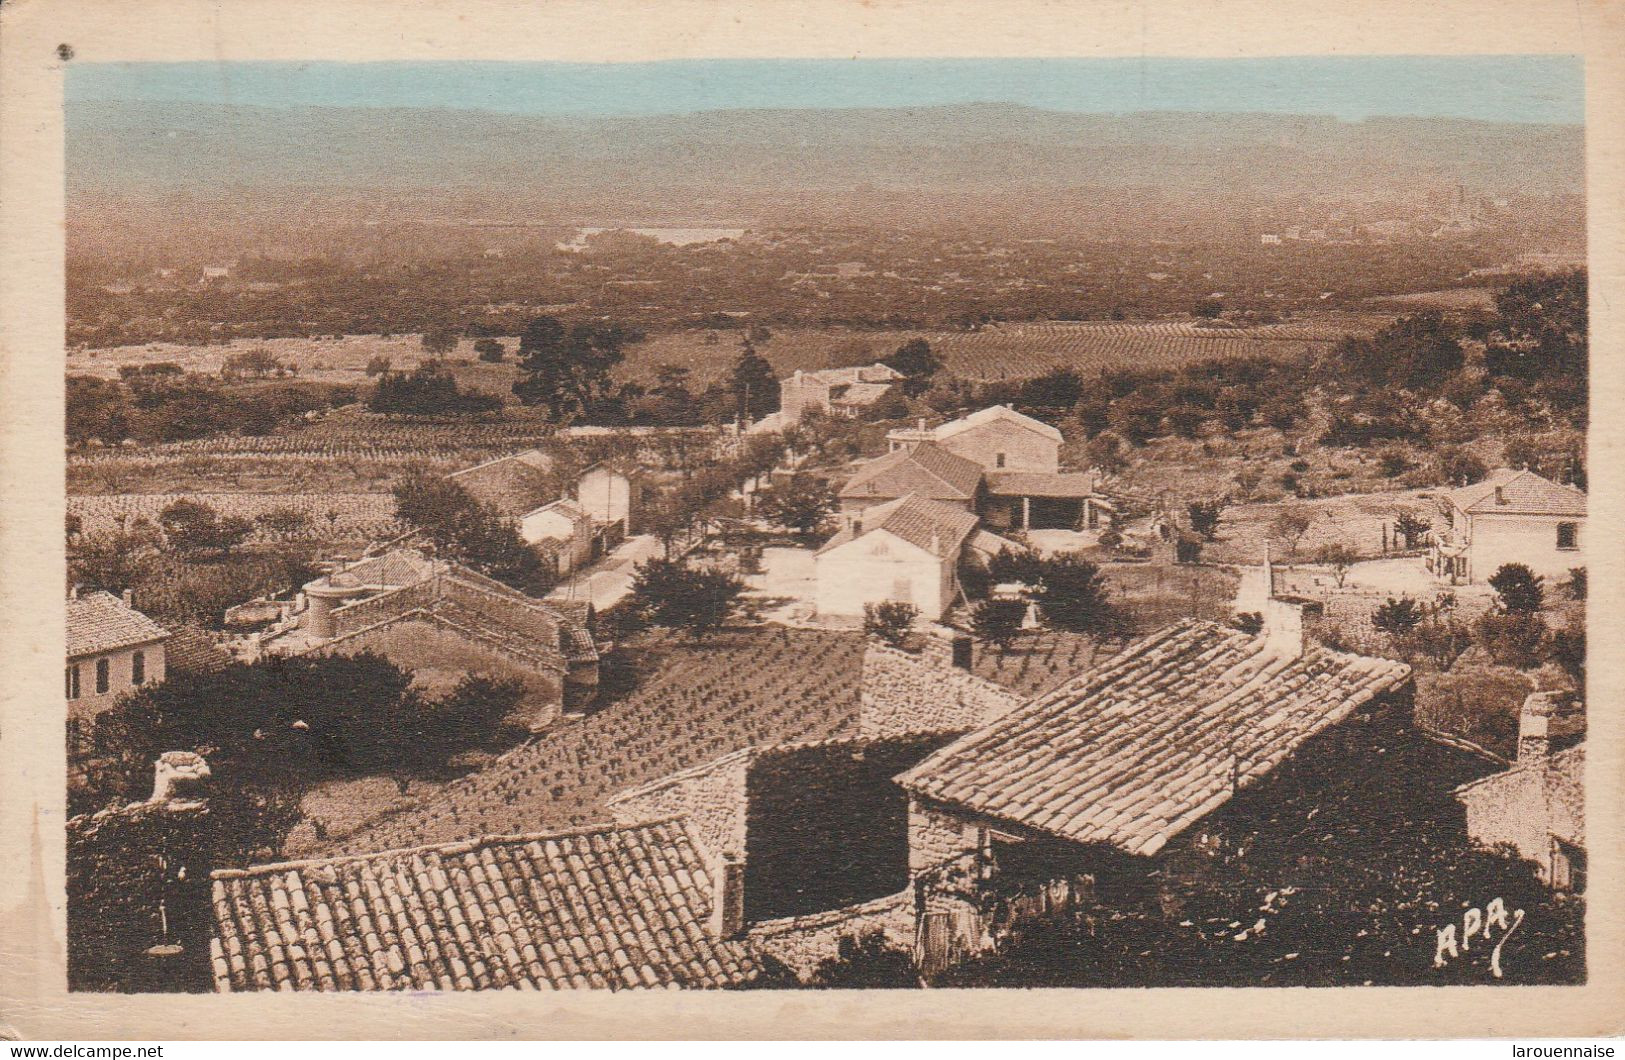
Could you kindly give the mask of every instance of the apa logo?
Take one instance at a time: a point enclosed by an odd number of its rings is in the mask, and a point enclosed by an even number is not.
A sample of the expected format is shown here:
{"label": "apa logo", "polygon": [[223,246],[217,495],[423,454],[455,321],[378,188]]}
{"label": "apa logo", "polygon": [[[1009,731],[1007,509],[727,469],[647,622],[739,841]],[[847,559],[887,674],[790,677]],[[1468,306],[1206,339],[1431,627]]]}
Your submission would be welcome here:
{"label": "apa logo", "polygon": [[1458,944],[1457,924],[1451,923],[1436,929],[1436,948],[1433,963],[1434,968],[1444,968],[1450,961],[1471,950],[1473,942],[1491,939],[1498,929],[1500,934],[1491,951],[1490,970],[1496,979],[1504,977],[1500,959],[1503,945],[1522,923],[1525,915],[1524,909],[1514,909],[1509,917],[1503,898],[1497,897],[1489,901],[1482,910],[1476,907],[1467,908],[1462,915]]}

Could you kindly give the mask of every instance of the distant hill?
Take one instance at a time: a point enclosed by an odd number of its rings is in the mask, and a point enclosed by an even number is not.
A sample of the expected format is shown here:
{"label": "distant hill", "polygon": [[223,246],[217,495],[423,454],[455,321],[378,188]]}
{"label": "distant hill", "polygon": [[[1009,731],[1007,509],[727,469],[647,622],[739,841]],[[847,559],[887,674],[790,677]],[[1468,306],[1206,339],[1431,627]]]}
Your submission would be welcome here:
{"label": "distant hill", "polygon": [[1153,188],[1176,194],[1281,196],[1334,190],[1343,195],[1394,193],[1416,185],[1460,182],[1484,192],[1579,193],[1583,186],[1583,128],[1411,117],[1345,122],[1332,118],[1265,115],[1150,113],[1117,116],[1067,113],[996,104],[877,110],[735,110],[652,117],[531,117],[462,110],[237,107],[189,104],[78,103],[67,108],[67,169],[70,192],[129,194],[170,190],[210,193],[268,191],[287,186],[414,191],[445,186],[636,193],[641,189],[726,190],[730,193],[841,192],[855,188],[981,194],[1006,188]]}

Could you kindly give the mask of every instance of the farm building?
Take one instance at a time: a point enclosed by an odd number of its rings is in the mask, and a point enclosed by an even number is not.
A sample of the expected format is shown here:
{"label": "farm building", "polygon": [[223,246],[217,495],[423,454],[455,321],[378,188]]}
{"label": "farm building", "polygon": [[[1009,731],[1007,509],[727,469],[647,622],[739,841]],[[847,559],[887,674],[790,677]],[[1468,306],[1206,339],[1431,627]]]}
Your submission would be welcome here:
{"label": "farm building", "polygon": [[922,422],[917,428],[895,430],[887,434],[889,450],[911,449],[925,441],[934,442],[956,455],[975,461],[988,471],[1051,473],[1059,471],[1059,450],[1063,440],[1061,432],[1053,426],[1016,411],[1007,405],[994,405],[927,430]]}
{"label": "farm building", "polygon": [[832,415],[855,417],[884,397],[904,377],[892,368],[878,362],[872,365],[809,372],[798,370],[791,376],[780,380],[780,426],[795,425],[808,408]]}
{"label": "farm building", "polygon": [[982,468],[975,462],[954,454],[934,443],[924,443],[911,449],[892,452],[865,463],[838,493],[842,516],[849,517],[870,507],[911,495],[943,503],[973,513],[981,497]]}
{"label": "farm building", "polygon": [[1053,881],[1056,902],[1082,890],[1107,903],[1155,878],[1184,844],[1173,845],[1245,790],[1260,784],[1316,745],[1341,762],[1362,726],[1409,715],[1410,668],[1398,662],[1335,652],[1304,640],[1301,610],[1287,601],[1271,601],[1261,634],[1251,635],[1209,622],[1186,620],[1147,636],[1114,657],[940,749],[896,779],[910,796],[910,862],[915,881],[925,894],[921,928],[929,966],[942,968],[945,955],[980,952],[988,929],[974,902],[957,891],[954,880],[979,880],[1004,869]]}
{"label": "farm building", "polygon": [[1555,483],[1531,471],[1506,468],[1494,470],[1481,482],[1445,493],[1440,503],[1447,526],[1430,534],[1429,567],[1437,577],[1447,577],[1453,582],[1485,582],[1505,563],[1521,563],[1539,575],[1553,578],[1566,576],[1570,569],[1585,566],[1583,537],[1586,513],[1586,494],[1574,487]]}
{"label": "farm building", "polygon": [[128,593],[123,597],[100,591],[81,594],[76,591],[66,603],[66,652],[65,685],[70,750],[85,751],[95,718],[112,707],[120,695],[146,684],[162,681],[165,675],[165,645],[170,632],[132,606]]}
{"label": "farm building", "polygon": [[469,673],[521,680],[527,688],[522,702],[534,730],[556,723],[564,711],[591,700],[598,684],[598,656],[583,607],[537,600],[449,561],[432,559],[412,550],[399,550],[355,563],[304,585],[305,607],[292,616],[296,625],[271,630],[257,642],[261,651],[273,654],[374,652],[413,672],[419,684],[451,687]]}
{"label": "farm building", "polygon": [[815,559],[817,587],[816,604],[818,615],[862,616],[865,604],[890,600],[914,604],[927,619],[937,620],[956,604],[959,595],[958,568],[968,549],[984,559],[1014,544],[977,529],[978,519],[973,513],[945,502],[912,494],[853,514],[847,525],[820,548]]}
{"label": "farm building", "polygon": [[[914,486],[927,490],[933,477],[948,480],[955,486],[954,493],[937,498],[956,501],[970,478],[969,464],[978,468],[980,486],[971,492],[974,508],[990,526],[1001,529],[1097,529],[1115,520],[1117,505],[1099,492],[1094,474],[1060,471],[1059,454],[1062,437],[1058,429],[1001,404],[928,429],[923,421],[917,426],[888,433],[889,452],[863,468],[842,493],[842,511],[853,509],[875,495]],[[941,454],[952,456],[965,464],[950,464]]]}
{"label": "farm building", "polygon": [[558,574],[568,574],[591,561],[594,549],[594,526],[592,517],[575,501],[563,497],[520,517],[520,536],[528,544],[551,542],[557,546]]}
{"label": "farm building", "polygon": [[1461,786],[1454,794],[1465,810],[1469,835],[1483,846],[1508,845],[1539,866],[1541,876],[1553,889],[1584,892],[1587,870],[1584,830],[1584,777],[1583,708],[1558,693],[1544,692],[1529,696],[1520,712],[1517,760],[1511,768]]}

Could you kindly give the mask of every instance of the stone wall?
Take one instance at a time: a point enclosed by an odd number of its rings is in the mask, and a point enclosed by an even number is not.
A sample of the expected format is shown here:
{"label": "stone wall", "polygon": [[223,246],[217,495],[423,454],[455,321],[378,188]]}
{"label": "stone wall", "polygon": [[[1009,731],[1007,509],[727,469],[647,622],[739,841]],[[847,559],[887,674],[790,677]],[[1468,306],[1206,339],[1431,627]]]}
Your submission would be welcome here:
{"label": "stone wall", "polygon": [[952,664],[952,645],[942,637],[932,635],[919,655],[873,643],[866,648],[862,665],[859,734],[865,737],[884,737],[928,732],[971,731],[1010,711],[1022,701],[1016,694]]}
{"label": "stone wall", "polygon": [[809,981],[823,961],[837,956],[841,939],[850,937],[856,939],[877,931],[881,931],[890,947],[911,952],[915,940],[916,920],[912,888],[906,888],[900,892],[860,904],[822,913],[759,922],[749,927],[747,937],[757,950],[782,962],[804,982]]}
{"label": "stone wall", "polygon": [[619,824],[632,824],[677,816],[684,817],[694,840],[709,863],[726,854],[743,856],[746,850],[747,778],[756,750],[747,747],[700,766],[683,771],[612,797],[606,806]]}
{"label": "stone wall", "polygon": [[335,608],[332,613],[334,636],[340,637],[362,630],[432,603],[437,598],[436,579],[430,579]]}
{"label": "stone wall", "polygon": [[908,825],[909,839],[909,868],[915,874],[951,863],[977,851],[980,845],[977,825],[967,817],[943,806],[916,798],[910,800]]}

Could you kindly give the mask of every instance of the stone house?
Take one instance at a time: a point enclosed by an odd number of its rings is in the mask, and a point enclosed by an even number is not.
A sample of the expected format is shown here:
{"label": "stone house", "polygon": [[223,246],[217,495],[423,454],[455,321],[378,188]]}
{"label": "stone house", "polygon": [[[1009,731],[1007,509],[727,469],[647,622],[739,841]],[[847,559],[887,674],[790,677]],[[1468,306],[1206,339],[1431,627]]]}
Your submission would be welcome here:
{"label": "stone house", "polygon": [[865,604],[891,600],[913,604],[927,620],[938,620],[959,601],[959,567],[967,558],[982,563],[1002,549],[1018,546],[979,529],[976,515],[945,502],[910,494],[852,514],[847,525],[819,548],[815,560],[817,614],[829,616],[862,616]]}
{"label": "stone house", "polygon": [[852,418],[860,414],[891,391],[892,387],[903,379],[902,374],[879,362],[868,366],[830,369],[810,372],[799,370],[780,381],[781,394],[778,424],[782,427],[797,424],[809,408],[827,414]]}
{"label": "stone house", "polygon": [[930,441],[957,455],[973,460],[988,471],[1054,473],[1060,471],[1059,452],[1064,437],[1055,427],[1016,411],[1007,405],[995,405],[926,430],[923,420],[917,429],[896,429],[887,435],[889,450],[911,449],[925,441]]}
{"label": "stone house", "polygon": [[1430,532],[1428,566],[1435,575],[1456,582],[1485,582],[1505,563],[1521,563],[1548,580],[1566,577],[1570,569],[1585,566],[1584,541],[1586,494],[1574,487],[1555,483],[1531,471],[1502,468],[1491,472],[1482,482],[1444,493],[1440,505],[1444,526]]}
{"label": "stone house", "polygon": [[910,798],[910,865],[922,899],[922,938],[949,935],[944,949],[966,955],[987,948],[987,927],[957,881],[975,882],[1012,865],[1062,885],[1101,886],[1096,897],[1110,902],[1113,885],[1136,886],[1161,869],[1158,853],[1246,789],[1261,782],[1313,741],[1331,739],[1333,730],[1410,711],[1410,668],[1400,663],[1331,651],[1305,640],[1301,607],[1278,599],[1265,608],[1265,629],[1255,636],[1209,622],[1186,620],[1144,637],[1107,661],[963,736],[896,778]]}
{"label": "stone house", "polygon": [[1584,824],[1585,817],[1583,707],[1576,710],[1571,696],[1540,691],[1527,698],[1520,712],[1517,759],[1511,768],[1461,786],[1454,794],[1465,810],[1468,834],[1483,846],[1509,845],[1539,868],[1541,876],[1553,889],[1584,892],[1587,870]]}
{"label": "stone house", "polygon": [[595,696],[598,682],[598,654],[583,606],[537,600],[457,564],[404,549],[360,561],[305,584],[301,593],[305,606],[291,615],[291,622],[259,638],[259,650],[273,654],[376,652],[412,672],[420,685],[442,692],[469,674],[518,679],[526,688],[522,703],[534,730],[542,730]]}
{"label": "stone house", "polygon": [[133,606],[128,591],[122,598],[101,590],[82,594],[76,592],[66,601],[66,652],[65,675],[69,748],[76,756],[87,751],[95,720],[114,705],[119,696],[136,688],[164,680],[166,661],[165,647],[169,632]]}
{"label": "stone house", "polygon": [[591,515],[576,502],[568,498],[561,498],[520,517],[519,524],[521,538],[528,544],[551,543],[556,550],[559,575],[566,575],[591,562],[594,552],[594,523]]}

